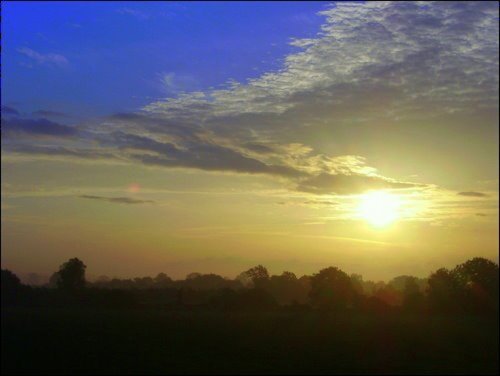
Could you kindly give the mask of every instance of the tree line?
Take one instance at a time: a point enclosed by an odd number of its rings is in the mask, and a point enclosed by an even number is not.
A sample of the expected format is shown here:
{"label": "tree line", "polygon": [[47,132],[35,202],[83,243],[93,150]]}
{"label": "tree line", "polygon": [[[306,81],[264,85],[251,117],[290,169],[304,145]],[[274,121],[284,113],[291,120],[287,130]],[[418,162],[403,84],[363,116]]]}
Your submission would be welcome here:
{"label": "tree line", "polygon": [[424,278],[402,275],[387,282],[365,281],[359,273],[349,275],[337,267],[325,268],[314,274],[297,277],[294,273],[286,271],[279,275],[270,275],[265,266],[259,265],[242,272],[234,279],[225,278],[216,274],[191,273],[183,280],[174,280],[164,273],[160,273],[155,277],[143,277],[128,279],[101,277],[92,283],[85,279],[86,266],[79,258],[73,258],[62,264],[57,272],[53,274],[48,285],[41,287],[24,286],[17,276],[9,270],[1,270],[2,305],[74,305],[103,306],[113,308],[140,308],[151,307],[165,309],[263,310],[284,309],[307,310],[317,310],[333,312],[364,312],[374,314],[397,312],[464,314],[499,314],[499,265],[484,258],[475,257],[451,269],[441,268]]}

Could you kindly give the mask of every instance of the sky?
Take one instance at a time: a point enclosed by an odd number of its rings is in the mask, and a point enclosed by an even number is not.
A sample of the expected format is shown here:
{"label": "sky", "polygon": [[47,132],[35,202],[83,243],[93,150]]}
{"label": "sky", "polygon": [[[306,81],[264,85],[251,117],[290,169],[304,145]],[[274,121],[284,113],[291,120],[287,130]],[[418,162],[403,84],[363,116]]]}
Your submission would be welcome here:
{"label": "sky", "polygon": [[288,270],[302,276],[332,265],[372,280],[386,280],[405,273],[423,277],[441,267],[452,267],[473,257],[486,257],[498,263],[498,167],[499,2],[17,2],[3,1],[2,6],[2,94],[1,203],[2,265],[24,277],[32,272],[47,277],[69,258],[78,257],[86,263],[88,276],[133,277],[165,273],[174,278],[184,278],[190,272],[215,273],[232,278],[258,263],[266,266],[273,275]]}

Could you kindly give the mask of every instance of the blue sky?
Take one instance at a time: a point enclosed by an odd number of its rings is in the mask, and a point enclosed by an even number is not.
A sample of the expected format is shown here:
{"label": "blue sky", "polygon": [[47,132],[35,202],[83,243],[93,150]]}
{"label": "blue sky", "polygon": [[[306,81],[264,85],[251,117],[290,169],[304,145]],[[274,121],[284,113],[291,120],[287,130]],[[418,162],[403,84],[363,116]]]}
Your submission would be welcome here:
{"label": "blue sky", "polygon": [[[173,96],[182,91],[204,90],[222,85],[231,79],[242,82],[266,72],[281,69],[283,57],[297,49],[289,44],[290,38],[312,37],[318,32],[323,19],[317,12],[325,9],[327,2],[235,2],[231,3],[211,2],[168,3],[162,2],[4,2],[2,8],[3,60],[2,103],[15,105],[18,109],[28,112],[40,110],[60,111],[84,117],[135,110],[156,99]],[[60,55],[60,60],[49,58]]]}

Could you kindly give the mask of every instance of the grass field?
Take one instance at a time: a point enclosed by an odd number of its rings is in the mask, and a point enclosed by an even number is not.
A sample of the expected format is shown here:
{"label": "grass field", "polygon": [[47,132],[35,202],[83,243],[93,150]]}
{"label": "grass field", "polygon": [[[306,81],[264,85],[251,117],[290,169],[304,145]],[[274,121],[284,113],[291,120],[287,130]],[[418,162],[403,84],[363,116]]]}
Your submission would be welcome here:
{"label": "grass field", "polygon": [[208,374],[231,373],[247,374],[256,373],[324,373],[420,373],[431,374],[448,373],[461,374],[498,373],[498,320],[470,317],[454,318],[442,317],[394,316],[389,317],[345,316],[341,317],[313,312],[226,313],[216,312],[171,312],[130,310],[48,309],[2,308],[2,374],[142,374],[203,373]]}

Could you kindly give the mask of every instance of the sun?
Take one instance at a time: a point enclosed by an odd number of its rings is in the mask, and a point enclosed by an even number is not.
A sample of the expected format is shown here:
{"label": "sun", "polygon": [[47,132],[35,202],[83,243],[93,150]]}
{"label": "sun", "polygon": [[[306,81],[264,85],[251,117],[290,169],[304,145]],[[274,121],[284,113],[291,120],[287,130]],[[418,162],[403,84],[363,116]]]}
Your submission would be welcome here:
{"label": "sun", "polygon": [[401,203],[399,197],[395,195],[382,191],[375,191],[364,194],[361,198],[358,208],[358,212],[359,216],[371,224],[376,227],[384,227],[392,223],[400,217],[400,209]]}

